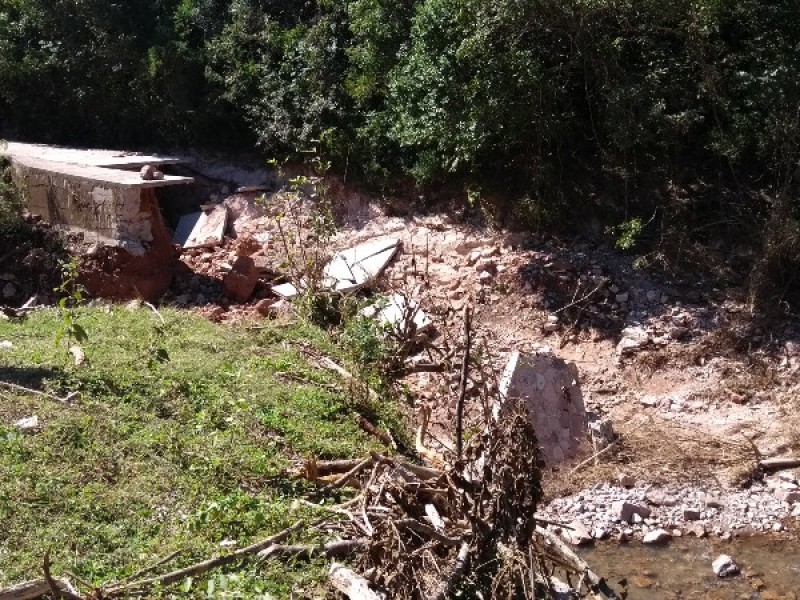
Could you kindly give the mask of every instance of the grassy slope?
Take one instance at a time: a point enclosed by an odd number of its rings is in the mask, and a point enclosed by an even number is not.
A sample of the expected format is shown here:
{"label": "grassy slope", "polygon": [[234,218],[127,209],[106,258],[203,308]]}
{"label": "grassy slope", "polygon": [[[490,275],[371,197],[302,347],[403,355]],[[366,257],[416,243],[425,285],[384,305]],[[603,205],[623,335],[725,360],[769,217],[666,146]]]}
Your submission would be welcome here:
{"label": "grassy slope", "polygon": [[[165,311],[168,330],[164,343],[172,360],[148,369],[148,358],[154,343],[153,312],[117,306],[110,311],[84,308],[77,316],[91,338],[85,345],[88,365],[72,368],[64,349],[54,346],[60,320],[55,310],[36,314],[20,325],[0,321],[0,340],[12,340],[14,349],[0,351],[0,379],[35,386],[43,384],[60,395],[77,389],[83,394],[79,406],[70,409],[50,400],[0,390],[0,585],[39,576],[44,549],[53,548],[54,574],[68,570],[96,584],[122,578],[179,548],[185,551],[171,566],[181,566],[222,551],[220,541],[237,540],[239,547],[285,527],[308,512],[291,506],[292,500],[304,492],[306,484],[285,474],[291,460],[304,457],[361,457],[376,442],[360,431],[351,416],[352,395],[329,373],[310,366],[298,347],[308,345],[335,358],[337,352],[323,332],[310,326],[274,323],[254,331],[217,325],[183,313]],[[216,597],[258,597],[269,592],[285,598],[290,590],[311,595],[325,566],[312,564],[255,566],[245,563],[226,573],[191,583],[192,595]],[[20,435],[11,423],[35,413],[44,427],[38,434]],[[374,407],[391,422],[391,408]]]}

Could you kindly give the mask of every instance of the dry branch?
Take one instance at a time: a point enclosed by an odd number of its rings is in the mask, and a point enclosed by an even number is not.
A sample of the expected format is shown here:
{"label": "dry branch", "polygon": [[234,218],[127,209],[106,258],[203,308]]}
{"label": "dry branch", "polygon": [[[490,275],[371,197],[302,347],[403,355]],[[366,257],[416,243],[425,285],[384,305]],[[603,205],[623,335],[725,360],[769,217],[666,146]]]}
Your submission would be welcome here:
{"label": "dry branch", "polygon": [[[0,589],[0,600],[36,600],[46,595],[51,593],[51,587],[47,580],[44,578],[12,585],[6,588]],[[70,586],[65,579],[54,580],[59,589],[69,589]]]}
{"label": "dry branch", "polygon": [[459,461],[462,459],[463,443],[463,420],[464,406],[468,377],[469,361],[471,341],[471,315],[469,303],[464,307],[463,322],[463,340],[464,352],[462,360],[459,387],[459,391],[456,410],[456,454]]}
{"label": "dry branch", "polygon": [[255,554],[273,545],[280,543],[296,531],[304,524],[301,520],[297,523],[266,539],[232,553],[198,563],[154,578],[138,581],[115,587],[105,591],[104,595],[110,598],[144,593],[154,587],[165,586],[181,581],[188,577],[198,575],[208,571],[237,561]]}
{"label": "dry branch", "polygon": [[64,398],[39,390],[4,381],[0,381],[0,387],[4,387],[13,391],[44,397],[66,405],[69,405],[71,401],[75,396],[76,393],[73,393]]}
{"label": "dry branch", "polygon": [[800,467],[800,457],[776,457],[759,461],[758,466],[765,471],[769,472],[795,468]]}
{"label": "dry branch", "polygon": [[327,558],[340,558],[348,555],[360,549],[365,545],[365,541],[361,539],[355,539],[351,540],[340,540],[323,544],[311,545],[283,545],[275,544],[259,552],[257,556],[260,561],[275,557],[279,557],[292,558],[300,560],[309,560],[321,556]]}

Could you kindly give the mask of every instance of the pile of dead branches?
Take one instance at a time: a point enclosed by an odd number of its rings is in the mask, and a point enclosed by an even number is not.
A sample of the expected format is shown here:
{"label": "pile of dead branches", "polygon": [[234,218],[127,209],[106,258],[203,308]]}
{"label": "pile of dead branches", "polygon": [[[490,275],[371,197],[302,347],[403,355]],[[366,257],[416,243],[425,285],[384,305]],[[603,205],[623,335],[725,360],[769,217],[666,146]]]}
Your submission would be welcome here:
{"label": "pile of dead branches", "polygon": [[601,593],[610,598],[617,597],[592,571],[559,540],[538,523],[534,515],[541,496],[539,454],[533,427],[521,402],[505,406],[500,418],[468,443],[462,460],[443,470],[422,466],[377,454],[365,459],[322,489],[347,485],[360,490],[352,500],[328,509],[347,517],[339,532],[343,541],[357,542],[354,571],[342,580],[338,565],[332,571],[332,584],[352,599],[387,598],[422,600],[442,600],[460,592],[470,592],[497,598],[549,598],[568,588],[556,576],[578,581],[574,594]]}

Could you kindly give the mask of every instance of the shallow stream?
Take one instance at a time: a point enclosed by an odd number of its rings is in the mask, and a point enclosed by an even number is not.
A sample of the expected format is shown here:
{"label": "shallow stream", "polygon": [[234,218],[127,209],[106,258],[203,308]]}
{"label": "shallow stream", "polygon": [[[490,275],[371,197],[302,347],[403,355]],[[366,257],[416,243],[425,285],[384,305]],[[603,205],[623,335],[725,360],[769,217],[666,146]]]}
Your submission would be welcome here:
{"label": "shallow stream", "polygon": [[[699,599],[710,600],[796,600],[800,597],[800,542],[789,540],[776,540],[760,537],[750,537],[724,542],[717,539],[675,539],[667,546],[653,547],[634,542],[628,544],[606,543],[582,550],[578,553],[618,591],[622,591],[621,580],[627,580],[628,599],[633,600]],[[712,573],[711,562],[721,554],[729,554],[741,566],[742,574],[728,579],[719,579]]]}

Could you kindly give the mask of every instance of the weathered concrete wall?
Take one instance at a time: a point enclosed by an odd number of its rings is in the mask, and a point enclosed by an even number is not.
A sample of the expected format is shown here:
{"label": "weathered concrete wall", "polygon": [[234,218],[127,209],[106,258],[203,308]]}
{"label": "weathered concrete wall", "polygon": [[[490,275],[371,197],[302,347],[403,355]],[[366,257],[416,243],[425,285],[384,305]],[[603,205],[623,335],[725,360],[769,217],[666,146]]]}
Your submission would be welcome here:
{"label": "weathered concrete wall", "polygon": [[82,254],[79,269],[80,281],[93,296],[120,299],[142,298],[153,301],[165,292],[171,283],[178,261],[178,252],[171,240],[172,235],[162,216],[154,187],[192,182],[187,178],[170,178],[161,182],[143,181],[136,172],[121,171],[105,168],[48,161],[28,156],[20,158],[12,156],[13,178],[27,198],[28,210],[55,225],[83,233],[83,241],[94,246]]}
{"label": "weathered concrete wall", "polygon": [[578,455],[587,442],[587,419],[581,391],[578,382],[578,372],[576,366],[550,354],[527,355],[514,351],[500,380],[500,392],[503,399],[518,398],[525,402],[536,431],[544,462],[548,466],[555,466]]}
{"label": "weathered concrete wall", "polygon": [[152,207],[142,207],[142,189],[131,187],[115,187],[108,183],[88,180],[30,167],[14,161],[14,175],[17,185],[27,196],[27,205],[31,213],[40,215],[50,223],[80,230],[105,245],[121,247],[136,255],[144,254],[147,245],[154,240]]}

